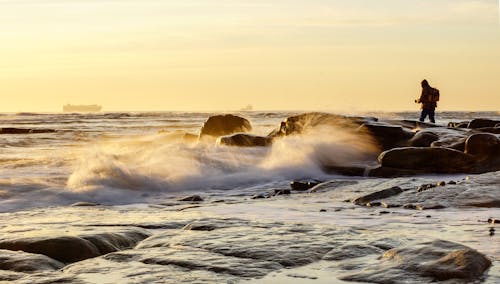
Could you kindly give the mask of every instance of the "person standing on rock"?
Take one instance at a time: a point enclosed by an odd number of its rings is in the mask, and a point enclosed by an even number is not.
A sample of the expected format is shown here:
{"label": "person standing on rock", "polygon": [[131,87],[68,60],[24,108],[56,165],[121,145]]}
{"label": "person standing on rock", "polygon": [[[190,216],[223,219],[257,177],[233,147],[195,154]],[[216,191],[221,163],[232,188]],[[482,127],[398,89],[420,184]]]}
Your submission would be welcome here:
{"label": "person standing on rock", "polygon": [[422,110],[420,118],[420,122],[424,122],[425,119],[428,115],[431,122],[435,124],[435,110],[437,106],[437,102],[439,101],[439,90],[430,86],[427,80],[423,80],[421,83],[422,88],[422,92],[420,98],[414,102],[422,104],[421,108]]}

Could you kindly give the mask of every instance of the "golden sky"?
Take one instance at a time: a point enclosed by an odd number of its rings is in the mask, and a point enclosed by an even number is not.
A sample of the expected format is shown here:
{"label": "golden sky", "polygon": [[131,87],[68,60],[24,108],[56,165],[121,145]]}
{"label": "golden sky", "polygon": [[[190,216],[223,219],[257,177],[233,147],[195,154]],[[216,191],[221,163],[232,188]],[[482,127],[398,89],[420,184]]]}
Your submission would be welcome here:
{"label": "golden sky", "polygon": [[413,100],[420,94],[419,83],[424,77],[441,90],[440,110],[500,110],[500,30],[498,0],[263,0],[6,0],[0,1],[0,112],[36,111],[60,111],[63,104],[101,104],[106,111],[133,110],[235,110],[250,104],[257,110],[327,110],[349,112],[376,110],[389,111],[418,109]]}

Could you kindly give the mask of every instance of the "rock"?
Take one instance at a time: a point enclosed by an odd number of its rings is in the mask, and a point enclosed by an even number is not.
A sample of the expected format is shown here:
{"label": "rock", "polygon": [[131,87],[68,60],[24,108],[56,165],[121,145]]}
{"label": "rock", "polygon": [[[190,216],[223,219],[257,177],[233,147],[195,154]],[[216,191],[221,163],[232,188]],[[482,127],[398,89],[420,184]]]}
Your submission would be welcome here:
{"label": "rock", "polygon": [[500,121],[493,120],[489,119],[477,118],[479,119],[474,119],[468,123],[468,128],[473,129],[489,127],[495,127],[496,124],[500,123]]}
{"label": "rock", "polygon": [[352,202],[357,205],[361,205],[365,206],[366,204],[375,200],[378,200],[397,195],[403,192],[404,190],[399,187],[395,186],[397,187],[393,187],[379,191],[374,192],[367,195],[362,196],[355,199]]}
{"label": "rock", "polygon": [[484,156],[494,156],[500,154],[500,139],[496,135],[492,134],[484,133],[474,134],[468,137],[465,143],[465,153],[473,155]]}
{"label": "rock", "polygon": [[0,128],[0,134],[30,134],[49,133],[53,133],[57,131],[53,129],[34,129],[14,128]]}
{"label": "rock", "polygon": [[447,148],[425,148],[408,147],[404,148],[398,148],[386,151],[379,155],[378,160],[383,167],[387,167],[411,170],[416,170],[431,173],[465,173],[470,172],[474,169],[475,161],[471,155],[455,150]]}
{"label": "rock", "polygon": [[[202,252],[216,255],[220,257],[226,256],[231,258],[244,259],[277,263],[285,267],[296,267],[319,261],[328,252],[337,247],[339,242],[351,235],[344,230],[329,229],[303,224],[287,224],[273,223],[268,225],[260,224],[239,226],[208,231],[178,231],[176,236],[172,238],[172,232],[161,232],[145,240],[136,246],[135,250],[154,248],[161,248],[160,255],[169,255],[164,252],[170,248],[183,247],[198,248]],[[199,261],[210,259],[201,255],[195,258]],[[216,262],[208,262],[214,266]]]}
{"label": "rock", "polygon": [[250,147],[264,147],[268,146],[272,144],[272,138],[268,137],[264,137],[247,134],[240,133],[229,136],[224,136],[219,138],[218,144],[223,145],[229,146]]}
{"label": "rock", "polygon": [[422,184],[424,185],[420,185],[417,189],[417,192],[422,192],[428,190],[432,188],[434,188],[438,185],[432,184]]}
{"label": "rock", "polygon": [[294,181],[290,182],[291,189],[297,191],[306,191],[320,184],[322,182],[318,181]]}
{"label": "rock", "polygon": [[355,268],[358,272],[348,275],[344,275],[341,279],[347,281],[352,281],[378,283],[400,283],[402,279],[411,279],[416,283],[427,283],[436,281],[457,280],[463,280],[472,282],[482,276],[485,271],[491,266],[491,261],[484,255],[468,247],[456,243],[440,240],[429,242],[425,242],[406,247],[391,249],[384,253],[381,260],[378,263],[365,265],[362,271],[359,266]]}
{"label": "rock", "polygon": [[382,149],[382,150],[386,150],[405,145],[407,144],[409,139],[410,139],[414,136],[413,132],[403,129],[403,127],[382,123],[373,122],[369,122],[364,124],[358,128],[358,132],[365,133],[371,135],[377,142]]}
{"label": "rock", "polygon": [[310,113],[306,113],[293,116],[287,118],[281,123],[279,128],[270,133],[268,137],[277,137],[303,133],[303,132],[319,126],[326,126],[342,128],[353,129],[366,122],[371,121],[377,121],[377,119],[372,117],[350,117],[318,112],[314,112]]}
{"label": "rock", "polygon": [[200,202],[205,200],[200,196],[198,195],[190,195],[192,196],[187,196],[179,199],[176,201],[189,202]]}
{"label": "rock", "polygon": [[446,182],[444,181],[439,181],[441,182],[437,182],[437,186],[442,186],[440,187],[445,186],[446,186]]}
{"label": "rock", "polygon": [[209,136],[218,137],[240,132],[248,132],[252,130],[252,127],[250,123],[247,119],[229,114],[224,115],[217,115],[209,117],[202,127],[200,134],[200,138],[205,136]]}
{"label": "rock", "polygon": [[414,137],[410,139],[408,145],[414,147],[430,147],[432,143],[438,140],[439,140],[439,136],[435,133],[427,131],[420,131],[416,133]]}
{"label": "rock", "polygon": [[149,234],[143,230],[128,230],[123,232],[103,233],[75,236],[55,236],[15,238],[0,241],[0,249],[29,252],[30,253],[42,254],[64,263],[70,263],[83,260],[126,248],[131,248],[140,241],[149,236]]}
{"label": "rock", "polygon": [[454,181],[449,181],[448,184],[452,185],[456,185],[458,183]]}
{"label": "rock", "polygon": [[0,270],[5,270],[19,272],[30,273],[42,271],[52,271],[57,270],[65,266],[60,262],[50,258],[44,255],[37,254],[27,253],[20,251],[0,250]]}

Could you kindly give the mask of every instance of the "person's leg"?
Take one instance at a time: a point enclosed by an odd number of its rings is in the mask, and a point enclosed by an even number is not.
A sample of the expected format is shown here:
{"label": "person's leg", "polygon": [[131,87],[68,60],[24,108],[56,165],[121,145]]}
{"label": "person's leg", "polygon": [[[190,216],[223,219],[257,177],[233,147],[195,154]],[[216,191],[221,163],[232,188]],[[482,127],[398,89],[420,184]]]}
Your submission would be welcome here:
{"label": "person's leg", "polygon": [[424,121],[427,115],[427,113],[426,109],[422,109],[421,114],[419,121],[421,122],[425,122]]}
{"label": "person's leg", "polygon": [[428,112],[430,120],[432,123],[435,123],[435,109],[430,109]]}

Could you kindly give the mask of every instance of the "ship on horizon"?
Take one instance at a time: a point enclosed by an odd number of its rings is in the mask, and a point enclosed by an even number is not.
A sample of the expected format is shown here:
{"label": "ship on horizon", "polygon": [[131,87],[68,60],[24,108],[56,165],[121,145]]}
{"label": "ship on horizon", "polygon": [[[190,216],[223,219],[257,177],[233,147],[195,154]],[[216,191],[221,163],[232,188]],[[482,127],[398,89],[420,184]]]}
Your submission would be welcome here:
{"label": "ship on horizon", "polygon": [[63,105],[63,112],[99,112],[102,110],[102,106],[96,104],[90,105],[77,105],[65,104],[67,105]]}

